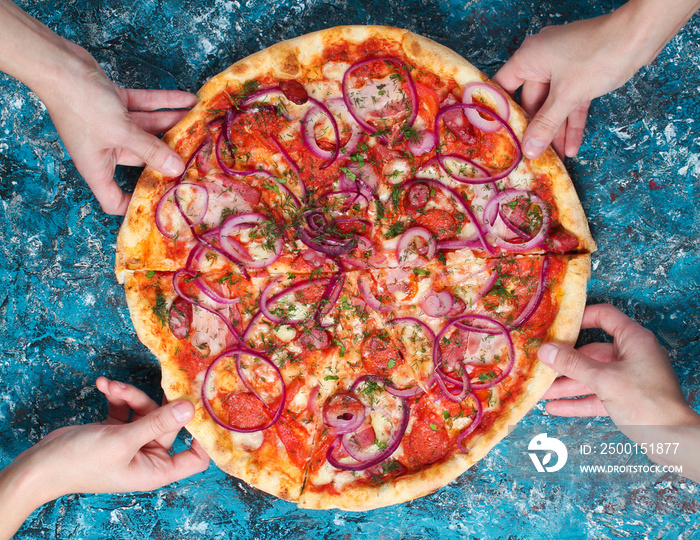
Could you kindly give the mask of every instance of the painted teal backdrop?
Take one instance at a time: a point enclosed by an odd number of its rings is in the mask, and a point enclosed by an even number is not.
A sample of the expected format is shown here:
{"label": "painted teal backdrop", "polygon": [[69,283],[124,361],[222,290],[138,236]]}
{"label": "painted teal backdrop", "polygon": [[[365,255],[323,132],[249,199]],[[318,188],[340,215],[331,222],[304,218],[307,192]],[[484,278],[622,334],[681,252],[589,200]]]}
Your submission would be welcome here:
{"label": "painted teal backdrop", "polygon": [[[69,159],[42,105],[22,84],[0,74],[0,428],[0,466],[59,425],[100,420],[107,409],[93,382],[101,374],[133,383],[159,398],[159,368],[133,331],[122,292],[112,272],[119,218],[104,215]],[[303,511],[251,488],[211,466],[207,472],[151,493],[118,495],[70,495],[43,507],[31,516],[17,538],[104,539],[307,539],[352,539],[700,538],[700,486],[668,475],[633,484],[524,484],[502,471],[507,464],[503,442],[484,460],[452,484],[430,496],[406,504],[365,513]],[[697,15],[648,67],[617,92],[595,101],[580,156],[567,162],[599,245],[589,292],[590,302],[611,302],[654,331],[670,351],[678,375],[693,406],[700,409],[700,183],[700,19]],[[196,91],[204,81],[238,59],[280,40],[337,24],[389,24],[406,28],[446,44],[492,76],[528,34],[550,24],[560,24],[610,11],[622,1],[436,0],[354,2],[350,0],[136,0],[37,2],[21,0],[20,5],[54,30],[89,50],[118,85]],[[127,189],[133,189],[139,170],[121,169],[117,176]],[[539,406],[525,422],[567,422],[545,417]],[[583,341],[601,338],[597,333],[585,333]]]}

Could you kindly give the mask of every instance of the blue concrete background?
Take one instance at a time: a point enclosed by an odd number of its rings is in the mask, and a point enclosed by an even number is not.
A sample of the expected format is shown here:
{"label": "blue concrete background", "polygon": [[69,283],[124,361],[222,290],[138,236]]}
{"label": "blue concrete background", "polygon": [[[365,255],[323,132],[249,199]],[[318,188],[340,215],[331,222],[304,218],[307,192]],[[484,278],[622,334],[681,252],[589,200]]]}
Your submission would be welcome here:
{"label": "blue concrete background", "polygon": [[[133,331],[122,292],[112,273],[118,218],[104,215],[69,159],[42,105],[22,84],[0,74],[0,383],[0,465],[5,466],[14,456],[58,426],[101,419],[107,409],[93,382],[99,374],[133,383],[159,399],[159,368]],[[700,486],[668,475],[633,484],[523,484],[502,471],[508,465],[503,442],[484,460],[451,485],[428,497],[399,506],[363,513],[305,511],[263,494],[211,467],[205,473],[151,493],[118,495],[71,495],[43,507],[31,516],[16,538],[141,539],[239,538],[244,539],[357,538],[361,539],[700,538]],[[567,162],[599,245],[589,292],[590,302],[611,302],[654,331],[671,353],[677,374],[693,406],[700,409],[700,183],[700,19],[697,15],[647,68],[621,89],[594,102],[580,156]],[[32,2],[21,0],[20,5],[57,32],[88,49],[118,85],[193,90],[237,59],[286,38],[337,24],[388,24],[404,27],[449,46],[492,76],[527,35],[545,26],[598,15],[616,8],[622,1],[486,0],[343,1],[297,0],[168,0]],[[117,176],[127,189],[133,189],[139,170],[120,169]],[[562,424],[566,420],[546,418],[539,406],[525,422]],[[583,342],[601,337],[593,332],[582,336]]]}

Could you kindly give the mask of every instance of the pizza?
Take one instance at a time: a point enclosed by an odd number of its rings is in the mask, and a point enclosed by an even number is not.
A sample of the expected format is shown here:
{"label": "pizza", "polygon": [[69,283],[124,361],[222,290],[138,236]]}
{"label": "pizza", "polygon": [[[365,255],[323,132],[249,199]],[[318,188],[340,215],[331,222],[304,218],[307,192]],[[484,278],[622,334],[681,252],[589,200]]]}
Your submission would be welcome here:
{"label": "pizza", "polygon": [[580,324],[594,243],[570,178],[551,148],[536,162],[523,158],[520,143],[528,118],[508,95],[460,56],[428,39],[400,29],[372,26],[346,26],[320,31],[277,44],[240,61],[207,82],[198,93],[199,103],[164,139],[187,161],[186,171],[176,179],[147,168],[140,178],[118,237],[116,267],[138,336],[159,360],[167,399],[188,399],[196,405],[196,415],[187,427],[221,469],[264,491],[305,508],[366,510],[418,498],[446,485],[486,455],[533,406],[556,376],[536,359],[537,348],[545,341],[575,342]]}

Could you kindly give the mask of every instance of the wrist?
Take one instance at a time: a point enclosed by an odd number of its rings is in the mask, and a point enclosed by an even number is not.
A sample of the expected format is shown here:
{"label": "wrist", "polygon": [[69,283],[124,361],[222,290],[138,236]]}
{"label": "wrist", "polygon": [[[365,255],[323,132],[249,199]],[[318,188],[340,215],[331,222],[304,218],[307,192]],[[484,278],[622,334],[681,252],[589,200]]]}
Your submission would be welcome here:
{"label": "wrist", "polygon": [[669,41],[674,37],[700,7],[700,0],[675,0],[671,2],[664,0],[630,0],[611,14],[627,39],[627,43],[636,58],[638,69],[652,61]]}

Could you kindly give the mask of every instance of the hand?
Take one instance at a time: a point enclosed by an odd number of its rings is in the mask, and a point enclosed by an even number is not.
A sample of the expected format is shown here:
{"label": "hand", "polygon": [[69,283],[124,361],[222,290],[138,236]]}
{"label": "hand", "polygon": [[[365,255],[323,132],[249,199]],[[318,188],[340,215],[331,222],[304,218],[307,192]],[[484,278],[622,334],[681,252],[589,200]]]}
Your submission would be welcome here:
{"label": "hand", "polygon": [[647,59],[640,56],[626,30],[611,14],[600,17],[542,29],[538,34],[526,38],[522,45],[494,76],[494,80],[512,94],[522,85],[521,103],[526,112],[533,117],[523,137],[523,152],[530,160],[539,157],[551,143],[560,156],[575,156],[580,147],[591,100],[617,88],[629,80]]}
{"label": "hand", "polygon": [[73,68],[75,75],[65,78],[65,84],[38,89],[37,93],[45,104],[60,136],[77,169],[84,178],[106,213],[124,215],[129,204],[130,194],[123,193],[113,178],[116,165],[150,166],[168,176],[178,176],[184,169],[184,163],[178,154],[155,136],[167,130],[179,121],[187,112],[183,110],[158,111],[158,109],[179,109],[193,106],[198,99],[188,92],[174,91],[123,89],[115,86],[87,51],[67,41],[67,46],[79,61]]}
{"label": "hand", "polygon": [[[34,464],[43,471],[43,480],[56,490],[52,498],[69,493],[79,492],[100,493],[143,491],[153,490],[206,469],[210,459],[196,440],[189,449],[171,456],[169,451],[180,429],[193,417],[195,407],[188,401],[178,401],[160,407],[143,392],[132,386],[101,377],[96,380],[97,387],[109,401],[107,418],[101,423],[66,427],[54,431],[18,458]],[[131,410],[134,414],[129,422]]]}
{"label": "hand", "polygon": [[[680,425],[698,422],[698,417],[687,405],[665,350],[661,347],[653,334],[610,305],[594,305],[586,307],[581,328],[601,328],[614,337],[614,343],[590,343],[577,349],[549,342],[540,347],[538,354],[540,360],[565,376],[556,380],[545,395],[543,399],[552,399],[546,405],[546,410],[551,414],[565,416],[584,416],[607,415],[619,426],[646,425]],[[589,396],[578,399],[568,399],[572,396]]]}

